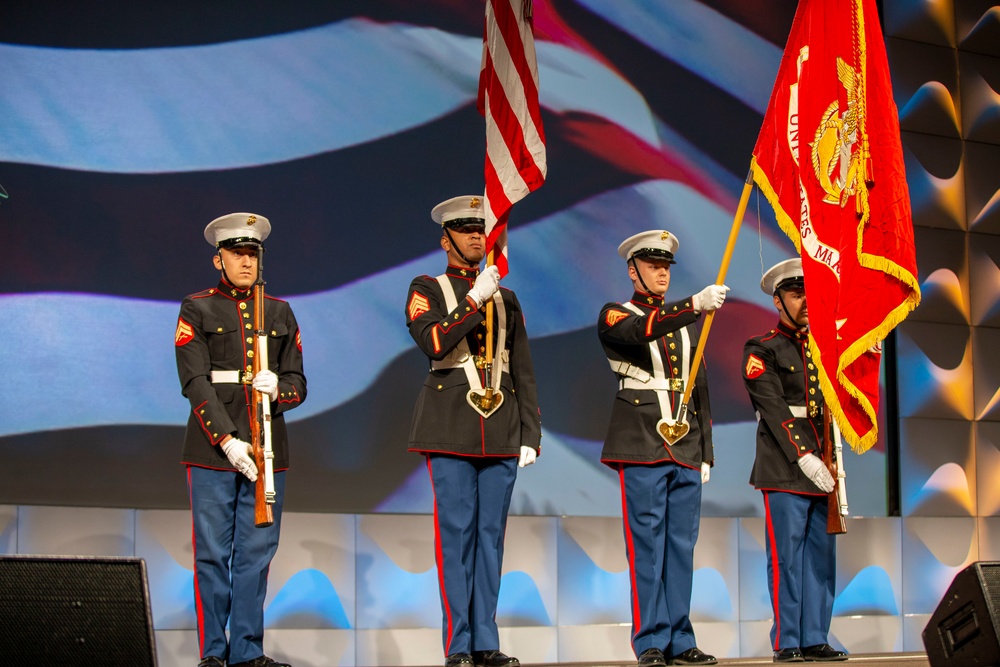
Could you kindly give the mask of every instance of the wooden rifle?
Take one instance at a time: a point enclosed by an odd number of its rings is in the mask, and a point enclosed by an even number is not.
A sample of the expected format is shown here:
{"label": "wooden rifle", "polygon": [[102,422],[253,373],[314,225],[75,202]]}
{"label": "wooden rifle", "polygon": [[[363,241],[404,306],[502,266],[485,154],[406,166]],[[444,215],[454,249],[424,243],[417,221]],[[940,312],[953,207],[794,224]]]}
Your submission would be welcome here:
{"label": "wooden rifle", "polygon": [[827,534],[843,534],[847,532],[847,527],[845,518],[848,513],[848,508],[846,496],[845,474],[842,459],[842,443],[839,430],[835,422],[831,419],[829,407],[825,405],[823,423],[823,460],[834,480],[834,488],[828,495]]}
{"label": "wooden rifle", "polygon": [[[258,528],[273,525],[273,514],[271,505],[275,502],[271,424],[270,397],[262,392],[252,389],[253,405],[250,411],[251,418],[252,452],[258,473],[255,490],[255,524]],[[268,338],[265,326],[265,310],[264,283],[262,276],[263,247],[258,247],[258,278],[254,285],[254,316],[253,355],[252,370],[255,377],[262,370],[268,369]]]}

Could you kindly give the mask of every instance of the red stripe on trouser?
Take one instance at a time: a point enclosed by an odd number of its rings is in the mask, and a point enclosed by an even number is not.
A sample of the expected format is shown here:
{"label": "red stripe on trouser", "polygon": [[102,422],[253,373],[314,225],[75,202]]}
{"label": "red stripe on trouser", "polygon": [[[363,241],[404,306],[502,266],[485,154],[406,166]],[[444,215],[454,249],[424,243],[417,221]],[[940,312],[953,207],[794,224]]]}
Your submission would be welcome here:
{"label": "red stripe on trouser", "polygon": [[430,478],[434,510],[435,552],[435,559],[438,571],[438,575],[440,592],[447,619],[447,632],[448,640],[445,646],[445,655],[450,655],[450,645],[453,635],[453,625],[451,615],[451,605],[449,604],[444,579],[444,569],[437,501],[430,455],[426,455],[427,467]]}
{"label": "red stripe on trouser", "polygon": [[780,586],[780,568],[769,501],[769,492],[763,492],[764,499],[767,535],[770,547],[772,586],[772,600],[775,628],[775,636],[773,650],[780,650],[780,643],[781,635],[779,598]]}
{"label": "red stripe on trouser", "polygon": [[641,610],[638,595],[635,568],[635,551],[631,529],[628,519],[628,512],[626,498],[626,489],[624,477],[624,466],[619,463],[619,477],[622,499],[622,512],[630,576],[632,591],[633,623],[632,636],[633,640],[641,625]]}
{"label": "red stripe on trouser", "polygon": [[[191,537],[193,558],[194,590],[199,648],[199,658],[204,658],[204,619],[203,610],[197,572],[197,549],[195,533],[194,518],[192,513],[192,532]],[[189,504],[193,509],[192,483],[191,476],[191,467],[187,465],[187,478],[189,490]]]}

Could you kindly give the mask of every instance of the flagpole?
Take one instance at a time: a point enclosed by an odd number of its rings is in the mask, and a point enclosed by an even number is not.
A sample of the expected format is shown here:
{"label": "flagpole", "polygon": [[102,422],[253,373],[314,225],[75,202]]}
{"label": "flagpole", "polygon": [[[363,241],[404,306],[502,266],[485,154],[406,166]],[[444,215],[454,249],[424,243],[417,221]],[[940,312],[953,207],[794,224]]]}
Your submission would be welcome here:
{"label": "flagpole", "polygon": [[[486,351],[485,355],[486,365],[489,375],[492,375],[492,366],[494,357],[493,348],[493,339],[494,335],[493,326],[493,319],[494,299],[491,297],[486,300],[486,309],[485,313],[486,323]],[[492,398],[493,386],[491,377],[487,377],[485,393],[486,404],[489,405]],[[487,261],[487,267],[494,265],[495,261],[493,248],[488,252]]]}
{"label": "flagpole", "polygon": [[[723,285],[745,212],[753,186],[752,168],[747,176],[721,263],[716,283],[718,285]],[[708,312],[704,321],[697,347],[690,366],[692,378],[696,377],[698,368],[701,362],[708,336],[716,311]],[[682,406],[686,405],[690,399],[695,382],[691,381],[687,383],[681,403]]]}

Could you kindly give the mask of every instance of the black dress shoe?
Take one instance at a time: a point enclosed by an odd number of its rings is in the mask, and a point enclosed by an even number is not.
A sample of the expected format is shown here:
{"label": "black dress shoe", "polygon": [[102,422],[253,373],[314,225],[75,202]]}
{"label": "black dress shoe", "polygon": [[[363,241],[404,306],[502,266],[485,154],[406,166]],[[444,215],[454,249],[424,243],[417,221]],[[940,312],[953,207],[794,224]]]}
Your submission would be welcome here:
{"label": "black dress shoe", "polygon": [[847,660],[847,652],[836,650],[828,644],[824,644],[812,646],[802,648],[802,655],[806,661],[840,661]]}
{"label": "black dress shoe", "polygon": [[804,662],[805,660],[802,653],[799,648],[786,648],[775,651],[773,655],[773,662]]}
{"label": "black dress shoe", "polygon": [[199,662],[198,667],[225,667],[225,663],[223,659],[218,657],[213,656],[209,656],[204,658]]}
{"label": "black dress shoe", "polygon": [[643,652],[638,659],[638,667],[666,667],[666,660],[662,650],[655,648],[651,648]]}
{"label": "black dress shoe", "polygon": [[706,654],[696,647],[693,647],[672,658],[670,664],[673,665],[713,665],[718,663],[714,656]]}
{"label": "black dress shoe", "polygon": [[284,663],[280,663],[265,655],[263,655],[255,659],[249,661],[238,663],[230,663],[229,667],[291,667],[291,665]]}
{"label": "black dress shoe", "polygon": [[520,667],[520,663],[518,659],[514,657],[508,656],[498,650],[492,650],[488,651],[473,651],[473,659],[476,667]]}
{"label": "black dress shoe", "polygon": [[445,662],[445,667],[473,667],[474,664],[472,655],[467,653],[456,653],[446,657]]}

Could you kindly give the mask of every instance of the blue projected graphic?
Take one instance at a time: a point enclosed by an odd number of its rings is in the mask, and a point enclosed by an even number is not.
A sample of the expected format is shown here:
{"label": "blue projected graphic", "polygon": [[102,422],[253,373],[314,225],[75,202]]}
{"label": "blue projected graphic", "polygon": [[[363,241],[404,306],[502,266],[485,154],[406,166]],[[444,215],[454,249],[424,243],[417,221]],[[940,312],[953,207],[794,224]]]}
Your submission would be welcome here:
{"label": "blue projected graphic", "polygon": [[[0,487],[0,502],[159,508],[188,506],[179,454],[189,405],[179,392],[172,342],[180,300],[218,282],[201,230],[212,218],[233,211],[255,211],[273,222],[264,269],[268,294],[290,301],[300,325],[309,392],[307,402],[287,415],[292,445],[286,508],[293,511],[425,512],[430,505],[422,458],[405,453],[412,406],[428,366],[405,330],[404,301],[410,279],[445,268],[430,209],[442,199],[483,189],[484,122],[475,109],[482,43],[482,15],[475,3],[340,3],[224,25],[166,19],[143,30],[97,29],[52,36],[0,25],[0,170],[0,204],[5,245],[0,302],[7,351],[0,391],[0,454],[12,478]],[[795,3],[783,8],[783,22],[747,14],[736,0],[705,2],[536,2],[535,29],[550,174],[544,186],[513,208],[509,230],[510,273],[503,282],[520,295],[538,378],[543,428],[542,457],[521,474],[511,508],[521,514],[611,516],[620,513],[616,479],[598,460],[616,386],[595,334],[600,306],[632,295],[627,273],[615,250],[622,239],[646,228],[667,228],[681,241],[669,294],[681,298],[714,281]],[[704,496],[707,516],[760,514],[759,499],[746,484],[753,458],[753,415],[739,375],[742,345],[777,321],[771,301],[757,288],[762,271],[794,250],[761,198],[751,202],[728,274],[729,295],[706,349],[719,458]],[[878,446],[859,464],[849,456],[859,514],[884,515],[883,454]],[[329,607],[315,612],[341,628],[333,590]]]}

